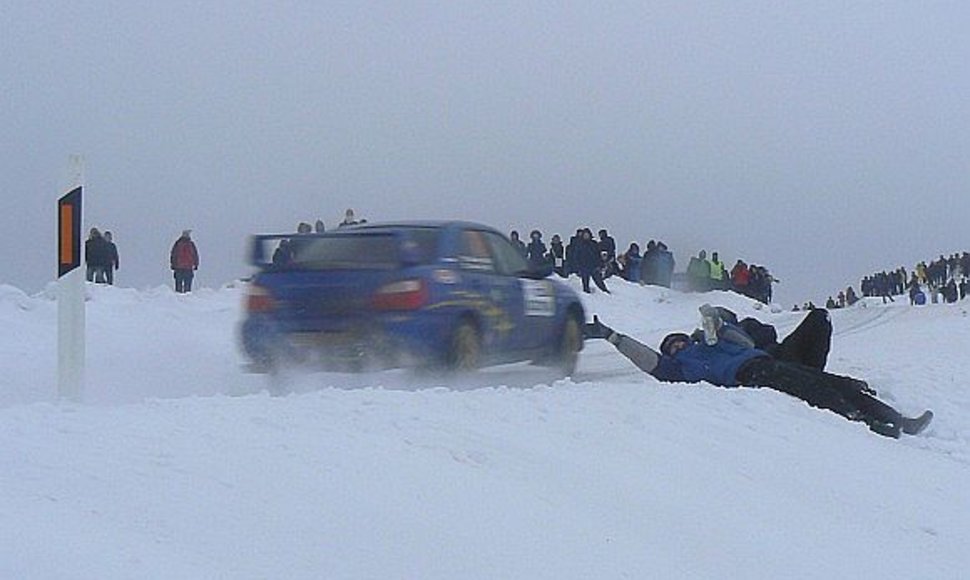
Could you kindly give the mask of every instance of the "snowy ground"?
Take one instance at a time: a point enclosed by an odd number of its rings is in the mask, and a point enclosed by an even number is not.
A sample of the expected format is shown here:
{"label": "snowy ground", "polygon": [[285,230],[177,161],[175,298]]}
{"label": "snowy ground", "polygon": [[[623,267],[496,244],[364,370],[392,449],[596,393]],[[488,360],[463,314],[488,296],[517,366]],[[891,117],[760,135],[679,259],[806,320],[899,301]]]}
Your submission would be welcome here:
{"label": "snowy ground", "polygon": [[[0,578],[919,578],[965,578],[970,568],[970,409],[968,304],[911,307],[870,302],[833,313],[835,333],[830,369],[867,378],[884,399],[911,415],[931,407],[937,418],[924,435],[897,440],[877,437],[866,428],[769,390],[661,384],[637,370],[603,341],[587,344],[574,380],[549,384],[539,370],[521,365],[491,370],[461,384],[445,385],[399,372],[365,376],[318,374],[298,378],[289,397],[267,396],[261,377],[243,374],[234,339],[242,290],[230,287],[177,296],[168,289],[87,288],[88,366],[85,404],[56,403],[56,304],[50,291],[33,297],[0,285],[0,365]],[[719,303],[789,330],[801,319],[797,313],[756,310],[748,300],[724,292],[699,297],[612,282],[614,295],[591,295],[586,306],[616,328],[655,345],[666,332],[694,328],[700,300]]]}

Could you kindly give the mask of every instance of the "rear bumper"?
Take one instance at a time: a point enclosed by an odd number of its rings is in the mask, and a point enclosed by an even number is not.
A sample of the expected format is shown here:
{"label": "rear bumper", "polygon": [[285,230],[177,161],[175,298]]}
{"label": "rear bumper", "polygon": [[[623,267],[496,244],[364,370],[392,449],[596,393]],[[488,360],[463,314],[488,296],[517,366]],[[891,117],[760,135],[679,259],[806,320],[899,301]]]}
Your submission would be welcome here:
{"label": "rear bumper", "polygon": [[255,315],[248,318],[241,324],[240,335],[242,349],[251,362],[250,368],[270,370],[277,364],[302,364],[327,369],[346,371],[357,371],[392,368],[408,368],[433,364],[442,359],[447,347],[447,325],[442,321],[430,321],[414,316],[393,315],[363,318],[343,325],[340,329],[325,330],[293,329],[268,316]]}

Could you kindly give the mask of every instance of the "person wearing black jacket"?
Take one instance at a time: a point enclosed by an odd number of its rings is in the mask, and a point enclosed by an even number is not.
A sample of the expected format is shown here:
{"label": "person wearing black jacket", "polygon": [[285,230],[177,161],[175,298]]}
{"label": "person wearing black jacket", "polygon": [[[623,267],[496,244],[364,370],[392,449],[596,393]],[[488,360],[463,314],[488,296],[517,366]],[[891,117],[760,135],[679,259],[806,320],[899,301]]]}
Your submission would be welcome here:
{"label": "person wearing black jacket", "polygon": [[114,271],[120,268],[119,256],[116,244],[113,241],[113,237],[111,231],[105,231],[103,235],[106,244],[107,256],[107,261],[105,269],[106,281],[108,285],[113,285],[114,279]]}
{"label": "person wearing black jacket", "polygon": [[545,244],[542,240],[542,233],[538,230],[532,230],[530,234],[530,241],[526,248],[526,257],[531,267],[535,268],[540,266],[546,261],[546,248]]}
{"label": "person wearing black jacket", "polygon": [[617,262],[616,263],[617,256],[615,240],[608,233],[606,229],[600,229],[598,233],[599,235],[599,240],[597,243],[601,263],[604,274],[603,277],[608,278],[618,271]]}
{"label": "person wearing black jacket", "polygon": [[597,243],[592,237],[592,232],[587,228],[583,228],[580,239],[576,241],[575,257],[577,270],[581,278],[584,292],[591,293],[589,282],[591,277],[598,288],[605,293],[610,293],[603,280],[601,259]]}
{"label": "person wearing black jacket", "polygon": [[110,248],[101,233],[97,228],[90,228],[89,237],[85,242],[86,279],[90,282],[101,283],[107,283],[107,272],[110,261]]}

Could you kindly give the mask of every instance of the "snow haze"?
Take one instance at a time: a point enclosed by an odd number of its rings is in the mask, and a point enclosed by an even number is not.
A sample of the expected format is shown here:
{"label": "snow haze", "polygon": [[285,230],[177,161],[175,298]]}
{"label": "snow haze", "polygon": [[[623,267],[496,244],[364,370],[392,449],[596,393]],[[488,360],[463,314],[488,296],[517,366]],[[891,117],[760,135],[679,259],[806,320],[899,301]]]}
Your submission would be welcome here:
{"label": "snow haze", "polygon": [[[881,578],[962,578],[970,565],[970,430],[965,349],[970,340],[966,303],[914,307],[870,301],[833,313],[834,337],[829,369],[867,379],[883,399],[911,416],[931,407],[937,418],[921,436],[892,440],[772,390],[662,384],[636,369],[604,341],[588,342],[572,380],[551,382],[527,364],[492,368],[458,383],[399,371],[361,375],[317,373],[290,376],[291,395],[269,397],[263,377],[243,373],[235,339],[243,291],[233,286],[176,295],[167,286],[143,290],[89,285],[87,289],[87,383],[83,404],[56,401],[56,306],[52,288],[34,295],[0,285],[0,500],[0,578],[550,578]],[[798,313],[773,312],[732,294],[689,295],[611,280],[613,295],[583,296],[588,311],[628,334],[655,345],[667,332],[695,328],[702,299],[775,324],[784,335],[802,319]]]}
{"label": "snow haze", "polygon": [[775,293],[782,305],[821,300],[872,272],[966,249],[970,136],[970,38],[965,31],[970,5],[958,2],[625,2],[597,4],[538,2],[363,2],[348,3],[152,2],[93,3],[7,2],[0,14],[0,75],[5,81],[0,103],[0,227],[13,244],[4,247],[2,281],[35,293],[54,277],[54,200],[63,190],[70,154],[85,156],[85,226],[112,230],[121,254],[120,282],[140,289],[170,283],[166,252],[183,228],[192,228],[203,259],[198,281],[215,287],[241,275],[244,237],[253,231],[292,231],[298,222],[321,218],[332,227],[350,206],[367,219],[463,218],[509,229],[567,234],[582,226],[609,228],[620,245],[662,238],[675,253],[681,270],[698,250],[717,251],[730,266],[737,259],[768,265],[781,282]]}

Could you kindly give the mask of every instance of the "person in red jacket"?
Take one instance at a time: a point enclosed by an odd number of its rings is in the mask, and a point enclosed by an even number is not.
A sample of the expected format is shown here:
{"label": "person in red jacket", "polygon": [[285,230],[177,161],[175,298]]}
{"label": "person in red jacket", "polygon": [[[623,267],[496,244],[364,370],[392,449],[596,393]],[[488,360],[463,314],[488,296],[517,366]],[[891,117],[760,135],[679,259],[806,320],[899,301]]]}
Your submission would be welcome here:
{"label": "person in red jacket", "polygon": [[170,255],[170,266],[174,273],[176,293],[186,293],[191,291],[192,283],[194,276],[194,271],[198,269],[199,263],[199,258],[196,246],[190,236],[192,230],[184,230],[173,246]]}

